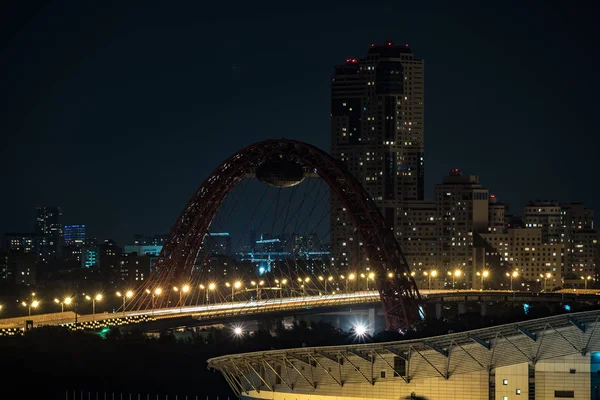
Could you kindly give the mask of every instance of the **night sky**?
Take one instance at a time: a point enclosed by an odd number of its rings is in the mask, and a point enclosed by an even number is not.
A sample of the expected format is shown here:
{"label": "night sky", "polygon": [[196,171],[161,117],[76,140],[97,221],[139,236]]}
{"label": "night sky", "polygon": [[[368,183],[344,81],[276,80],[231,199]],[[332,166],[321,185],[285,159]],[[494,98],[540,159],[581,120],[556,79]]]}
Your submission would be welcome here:
{"label": "night sky", "polygon": [[600,210],[597,151],[599,143],[597,120],[600,88],[596,24],[599,15],[591,2],[489,2],[293,2],[140,2],[140,7],[109,2],[50,2],[41,8],[24,1],[4,0],[0,6],[0,114],[2,187],[0,199],[0,232],[32,231],[36,205],[61,205],[65,223],[87,223],[90,236],[115,239],[123,245],[135,233],[166,233],[196,188],[223,159],[246,145],[259,140],[284,137],[306,141],[329,151],[330,80],[334,64],[364,56],[371,43],[408,43],[417,56],[425,59],[425,105],[426,197],[451,167],[480,176],[483,183],[518,215],[529,199],[580,201]]}

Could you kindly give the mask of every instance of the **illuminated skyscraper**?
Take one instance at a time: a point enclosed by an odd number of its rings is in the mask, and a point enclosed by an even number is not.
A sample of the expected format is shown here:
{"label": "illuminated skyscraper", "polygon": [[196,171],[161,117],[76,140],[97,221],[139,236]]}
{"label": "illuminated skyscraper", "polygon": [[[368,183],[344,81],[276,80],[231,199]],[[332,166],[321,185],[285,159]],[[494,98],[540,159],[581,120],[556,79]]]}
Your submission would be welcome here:
{"label": "illuminated skyscraper", "polygon": [[[356,176],[381,209],[387,225],[396,232],[396,236],[400,239],[403,221],[401,217],[403,204],[424,199],[424,64],[422,59],[415,58],[407,44],[396,45],[389,41],[382,45],[371,45],[365,57],[359,59],[348,58],[345,63],[335,67],[331,88],[331,151],[333,156],[345,163],[351,173]],[[360,240],[355,234],[341,203],[333,198],[331,214],[331,248],[335,264],[342,269],[355,265],[363,259]]]}

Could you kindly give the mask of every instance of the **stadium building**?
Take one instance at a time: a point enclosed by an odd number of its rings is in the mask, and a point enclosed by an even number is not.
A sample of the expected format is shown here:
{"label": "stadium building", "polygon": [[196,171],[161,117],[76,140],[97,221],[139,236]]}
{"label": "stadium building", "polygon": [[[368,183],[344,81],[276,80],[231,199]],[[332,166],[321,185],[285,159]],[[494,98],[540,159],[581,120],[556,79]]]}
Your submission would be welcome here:
{"label": "stadium building", "polygon": [[420,399],[436,400],[447,399],[473,400],[488,399],[508,400],[531,399],[600,399],[600,310],[568,314],[423,339],[392,342],[278,350],[224,356],[208,360],[209,367],[221,372],[235,393],[243,399],[299,400]]}

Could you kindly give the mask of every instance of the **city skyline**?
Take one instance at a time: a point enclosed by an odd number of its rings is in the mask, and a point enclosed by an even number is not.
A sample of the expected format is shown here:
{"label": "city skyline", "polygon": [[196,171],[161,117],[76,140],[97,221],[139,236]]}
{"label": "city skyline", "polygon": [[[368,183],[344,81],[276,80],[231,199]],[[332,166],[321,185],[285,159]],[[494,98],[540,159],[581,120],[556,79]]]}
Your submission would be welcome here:
{"label": "city skyline", "polygon": [[[239,30],[223,34],[224,44],[215,46],[205,33],[207,28],[189,18],[179,22],[180,10],[164,13],[160,7],[146,10],[139,20],[133,19],[123,9],[107,9],[97,13],[94,22],[114,12],[117,26],[137,26],[142,30],[157,21],[161,36],[126,35],[122,29],[83,27],[77,36],[90,41],[81,46],[67,35],[75,22],[56,5],[40,10],[11,9],[14,22],[5,25],[2,71],[15,78],[3,82],[6,103],[2,114],[8,141],[2,150],[3,168],[12,171],[5,184],[12,195],[3,198],[0,224],[5,232],[29,230],[30,210],[42,204],[61,206],[69,216],[67,223],[86,223],[90,235],[105,239],[118,231],[120,243],[137,232],[164,232],[171,226],[182,204],[221,160],[248,143],[269,137],[294,137],[328,149],[328,96],[332,65],[360,56],[371,43],[392,40],[406,42],[427,61],[426,166],[425,199],[432,199],[433,187],[452,167],[476,175],[516,213],[530,200],[579,201],[598,209],[597,190],[592,184],[595,168],[593,157],[597,138],[588,134],[593,131],[591,104],[598,81],[591,69],[595,58],[585,9],[503,5],[496,9],[483,9],[478,6],[459,11],[446,8],[427,10],[418,7],[373,5],[372,10],[387,21],[401,14],[408,16],[397,29],[382,28],[389,23],[370,22],[356,26],[341,21],[357,19],[361,9],[326,7],[313,23],[320,27],[333,23],[335,34],[295,33],[307,14],[290,17],[285,10],[248,10],[255,20],[277,20],[282,33],[275,37],[236,13],[228,23],[240,24]],[[261,62],[271,45],[289,48],[278,61],[289,64],[294,74]],[[558,48],[570,48],[580,58],[576,66],[566,57],[548,57]],[[61,67],[43,73],[39,66],[57,62]],[[198,70],[215,76],[214,83],[198,78]],[[15,168],[29,155],[34,156],[27,168]],[[194,95],[201,91],[213,96],[210,103]],[[209,53],[217,55],[218,62],[203,63]],[[43,40],[36,33],[41,26],[49,26]],[[284,95],[275,83],[283,80],[288,85]],[[299,111],[304,116],[299,123],[288,124]],[[72,46],[69,53],[48,50]],[[72,12],[91,11],[80,4]],[[90,42],[102,49],[90,54]],[[40,56],[41,62],[20,63]],[[477,28],[481,35],[471,35],[469,28]],[[247,38],[235,34],[248,29]],[[169,61],[155,61],[154,53]],[[223,86],[233,95],[223,97]],[[52,20],[65,25],[64,33]],[[108,61],[117,56],[124,64]],[[204,51],[188,52],[199,45]],[[155,161],[166,160],[157,169]],[[545,29],[547,23],[558,29]]]}

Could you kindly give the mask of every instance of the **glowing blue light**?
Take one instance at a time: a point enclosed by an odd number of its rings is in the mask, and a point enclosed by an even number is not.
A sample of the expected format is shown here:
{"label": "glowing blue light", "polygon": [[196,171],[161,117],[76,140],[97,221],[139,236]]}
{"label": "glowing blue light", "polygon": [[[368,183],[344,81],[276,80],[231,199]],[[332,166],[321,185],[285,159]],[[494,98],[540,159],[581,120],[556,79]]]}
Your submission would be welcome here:
{"label": "glowing blue light", "polygon": [[422,320],[423,318],[424,320],[425,316],[424,310],[422,306],[419,306],[419,315]]}
{"label": "glowing blue light", "polygon": [[571,311],[571,306],[567,304],[566,304],[562,307],[566,310],[564,311]]}
{"label": "glowing blue light", "polygon": [[523,304],[523,309],[525,314],[528,314],[530,307],[530,305],[526,303]]}

